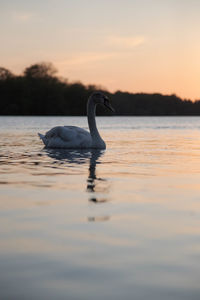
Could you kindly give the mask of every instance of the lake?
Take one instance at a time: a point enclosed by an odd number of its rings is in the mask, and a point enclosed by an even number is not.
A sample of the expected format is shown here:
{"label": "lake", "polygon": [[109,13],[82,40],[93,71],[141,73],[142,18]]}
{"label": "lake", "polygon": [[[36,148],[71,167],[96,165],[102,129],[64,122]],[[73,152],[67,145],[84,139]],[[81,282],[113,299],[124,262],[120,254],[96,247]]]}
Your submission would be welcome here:
{"label": "lake", "polygon": [[0,178],[0,299],[5,300],[41,299],[72,300],[110,299],[139,300],[195,300],[200,300],[200,117],[112,117],[97,117],[98,128],[107,145],[107,149],[103,151],[50,150],[44,149],[41,140],[37,137],[38,132],[44,133],[52,127],[58,125],[75,125],[87,128],[86,117],[0,117],[0,161],[1,165]]}

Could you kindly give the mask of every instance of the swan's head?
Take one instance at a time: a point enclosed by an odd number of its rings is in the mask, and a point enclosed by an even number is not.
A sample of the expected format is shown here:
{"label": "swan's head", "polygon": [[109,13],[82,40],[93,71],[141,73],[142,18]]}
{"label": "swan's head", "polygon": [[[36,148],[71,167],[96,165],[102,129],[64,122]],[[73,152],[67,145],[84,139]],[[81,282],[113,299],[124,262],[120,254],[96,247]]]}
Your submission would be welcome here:
{"label": "swan's head", "polygon": [[94,92],[91,96],[91,97],[95,104],[101,104],[103,105],[113,112],[115,111],[113,107],[112,107],[108,97],[101,92]]}

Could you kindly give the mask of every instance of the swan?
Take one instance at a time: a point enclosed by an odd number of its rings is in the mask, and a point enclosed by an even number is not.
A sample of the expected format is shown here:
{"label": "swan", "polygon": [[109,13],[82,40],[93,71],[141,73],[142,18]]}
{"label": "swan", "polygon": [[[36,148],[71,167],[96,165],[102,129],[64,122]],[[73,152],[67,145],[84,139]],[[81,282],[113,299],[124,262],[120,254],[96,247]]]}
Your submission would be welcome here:
{"label": "swan", "polygon": [[57,126],[49,130],[45,135],[38,133],[39,137],[47,148],[57,148],[78,149],[105,149],[106,145],[100,135],[96,126],[95,116],[96,108],[96,104],[102,104],[106,107],[112,111],[114,111],[109,101],[108,97],[101,92],[93,92],[89,98],[87,104],[87,115],[89,128],[90,132],[82,128],[74,126]]}

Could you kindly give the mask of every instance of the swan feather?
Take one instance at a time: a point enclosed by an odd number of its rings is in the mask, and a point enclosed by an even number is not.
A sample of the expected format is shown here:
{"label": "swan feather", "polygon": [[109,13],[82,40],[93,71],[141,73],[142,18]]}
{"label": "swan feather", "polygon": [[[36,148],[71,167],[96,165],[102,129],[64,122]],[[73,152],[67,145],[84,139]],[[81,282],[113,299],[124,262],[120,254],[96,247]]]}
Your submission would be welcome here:
{"label": "swan feather", "polygon": [[39,134],[39,136],[43,141],[46,147],[51,148],[81,148],[79,149],[92,147],[92,141],[90,133],[84,129],[81,128],[76,126],[56,126],[48,131],[45,135]]}

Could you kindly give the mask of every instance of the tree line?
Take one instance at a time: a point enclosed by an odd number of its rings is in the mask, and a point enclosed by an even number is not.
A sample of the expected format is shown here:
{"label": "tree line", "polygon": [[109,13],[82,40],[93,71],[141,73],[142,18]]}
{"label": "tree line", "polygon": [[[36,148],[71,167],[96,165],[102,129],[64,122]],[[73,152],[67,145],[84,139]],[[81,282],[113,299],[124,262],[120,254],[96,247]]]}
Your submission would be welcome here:
{"label": "tree line", "polygon": [[[66,80],[57,76],[55,67],[50,63],[39,63],[27,67],[21,75],[15,75],[6,68],[0,67],[0,115],[86,115],[86,105],[88,97],[93,91],[100,90],[104,92],[110,99],[116,111],[115,115],[140,115],[145,116],[158,115],[200,115],[200,99],[193,102],[187,99],[183,100],[175,95],[150,94],[142,93],[131,93],[118,91],[113,94],[95,85],[84,85],[80,82],[70,83]],[[102,107],[98,107],[97,115],[108,115],[110,113]]]}

